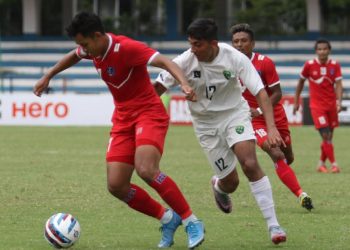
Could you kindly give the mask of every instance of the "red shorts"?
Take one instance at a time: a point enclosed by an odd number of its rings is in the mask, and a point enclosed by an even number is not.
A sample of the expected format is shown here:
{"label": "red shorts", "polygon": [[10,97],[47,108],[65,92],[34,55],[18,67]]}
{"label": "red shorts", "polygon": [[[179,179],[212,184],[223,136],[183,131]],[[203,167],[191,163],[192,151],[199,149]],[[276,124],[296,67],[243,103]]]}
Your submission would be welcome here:
{"label": "red shorts", "polygon": [[315,128],[318,129],[327,127],[334,128],[339,126],[338,115],[336,108],[331,110],[324,110],[311,108],[311,113]]}
{"label": "red shorts", "polygon": [[[265,121],[260,120],[255,122],[253,118],[253,122],[252,122],[255,133],[255,135],[257,139],[257,143],[259,147],[262,147],[264,142],[267,140],[267,127]],[[288,121],[286,117],[282,117],[281,119],[275,120],[276,124],[276,126],[282,138],[286,145],[291,145],[292,141],[291,140],[290,132],[288,124]]]}
{"label": "red shorts", "polygon": [[169,118],[165,112],[162,112],[158,117],[156,112],[152,114],[141,112],[137,119],[130,121],[117,122],[111,129],[109,142],[106,155],[107,162],[121,162],[133,165],[136,148],[141,145],[152,145],[156,147],[162,155],[166,135],[169,124]]}

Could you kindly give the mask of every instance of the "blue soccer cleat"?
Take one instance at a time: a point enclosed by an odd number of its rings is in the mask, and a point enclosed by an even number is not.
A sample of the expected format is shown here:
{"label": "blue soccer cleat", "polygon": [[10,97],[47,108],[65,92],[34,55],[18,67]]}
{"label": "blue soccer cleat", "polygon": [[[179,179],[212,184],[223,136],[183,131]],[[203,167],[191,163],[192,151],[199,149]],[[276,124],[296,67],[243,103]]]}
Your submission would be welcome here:
{"label": "blue soccer cleat", "polygon": [[205,233],[203,221],[197,220],[193,222],[192,221],[186,226],[185,230],[187,234],[188,238],[188,247],[189,249],[193,249],[201,244],[204,240],[204,233]]}
{"label": "blue soccer cleat", "polygon": [[182,220],[180,216],[175,212],[173,210],[173,216],[170,222],[167,223],[162,225],[160,229],[160,230],[162,233],[162,237],[158,245],[158,248],[166,248],[171,247],[174,243],[174,239],[173,241],[175,231],[176,231],[178,227],[182,224]]}

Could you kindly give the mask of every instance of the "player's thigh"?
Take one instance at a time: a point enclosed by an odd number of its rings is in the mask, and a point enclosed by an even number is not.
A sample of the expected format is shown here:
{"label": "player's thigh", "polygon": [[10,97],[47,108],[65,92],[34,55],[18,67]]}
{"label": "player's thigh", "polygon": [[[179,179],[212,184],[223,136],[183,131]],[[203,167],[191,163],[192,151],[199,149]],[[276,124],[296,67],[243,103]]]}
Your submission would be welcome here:
{"label": "player's thigh", "polygon": [[163,152],[165,140],[169,125],[169,118],[166,116],[160,116],[158,117],[155,115],[150,116],[145,114],[139,118],[135,128],[136,132],[136,147],[147,145],[151,145],[155,147],[161,155]]}
{"label": "player's thigh", "polygon": [[135,145],[135,137],[134,133],[132,129],[124,129],[120,127],[113,127],[111,131],[108,146],[107,145],[106,160],[108,162],[120,162],[129,164],[134,166],[134,157],[136,148]]}
{"label": "player's thigh", "polygon": [[196,129],[196,134],[200,144],[207,157],[208,160],[216,176],[220,179],[222,179],[229,175],[235,168],[237,161],[235,156],[228,145],[224,137],[219,134],[219,128],[203,128],[201,129]]}
{"label": "player's thigh", "polygon": [[339,122],[337,109],[335,108],[329,111],[328,112],[328,117],[331,130],[332,129],[334,129],[334,128],[339,126]]}

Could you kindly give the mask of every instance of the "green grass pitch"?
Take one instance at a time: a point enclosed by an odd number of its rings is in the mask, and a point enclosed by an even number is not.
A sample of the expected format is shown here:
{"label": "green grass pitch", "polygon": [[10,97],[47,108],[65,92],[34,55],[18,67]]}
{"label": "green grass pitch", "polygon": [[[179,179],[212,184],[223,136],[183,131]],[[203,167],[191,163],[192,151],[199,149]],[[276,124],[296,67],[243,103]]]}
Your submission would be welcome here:
{"label": "green grass pitch", "polygon": [[[76,216],[82,226],[82,234],[80,240],[72,249],[92,250],[109,249],[113,250],[144,249],[155,249],[160,238],[159,223],[153,219],[134,212],[121,202],[113,198],[106,190],[105,153],[110,128],[104,127],[11,127],[2,126],[0,130],[0,249],[9,250],[31,250],[52,249],[44,239],[43,234],[44,223],[55,212],[68,212]],[[249,189],[247,180],[239,167],[240,179],[240,186],[232,196],[234,207],[233,213],[228,215],[221,212],[216,208],[209,183],[212,175],[212,171],[194,135],[192,127],[171,127],[168,134],[161,169],[175,180],[181,188],[196,215],[205,222],[206,230],[205,242],[198,248],[211,250],[250,249],[342,249],[350,249],[350,180],[349,126],[336,129],[334,139],[337,160],[342,172],[338,174],[322,174],[315,171],[319,156],[320,137],[313,127],[292,127],[292,134],[295,157],[293,167],[302,186],[313,198],[315,207],[311,213],[300,207],[295,197],[277,178],[270,159],[258,149],[258,158],[272,184],[277,214],[280,224],[287,230],[288,236],[287,242],[278,246],[272,245],[267,232],[266,225]],[[175,235],[173,250],[187,248],[186,236],[182,226]],[[133,181],[145,188],[159,200],[159,196],[135,175]]]}

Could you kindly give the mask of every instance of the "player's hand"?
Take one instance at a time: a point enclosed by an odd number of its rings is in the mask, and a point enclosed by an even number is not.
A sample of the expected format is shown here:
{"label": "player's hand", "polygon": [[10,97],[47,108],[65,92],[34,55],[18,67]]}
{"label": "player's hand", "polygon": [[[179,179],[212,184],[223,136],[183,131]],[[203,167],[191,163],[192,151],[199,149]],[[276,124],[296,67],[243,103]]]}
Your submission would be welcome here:
{"label": "player's hand", "polygon": [[181,85],[181,88],[184,94],[185,94],[185,98],[190,101],[195,102],[197,101],[197,99],[196,95],[194,91],[190,86],[186,85]]}
{"label": "player's hand", "polygon": [[286,145],[281,136],[276,127],[273,127],[269,129],[268,134],[268,143],[271,148],[278,147],[282,147],[280,146],[286,147]]}
{"label": "player's hand", "polygon": [[297,114],[296,113],[299,109],[299,104],[297,103],[295,103],[293,107],[293,115]]}
{"label": "player's hand", "polygon": [[259,111],[258,110],[254,108],[250,108],[251,117],[253,118],[261,115]]}
{"label": "player's hand", "polygon": [[48,77],[44,76],[35,84],[35,85],[33,89],[33,92],[35,95],[40,97],[43,91],[44,92],[46,90],[49,85],[49,83],[50,79]]}

